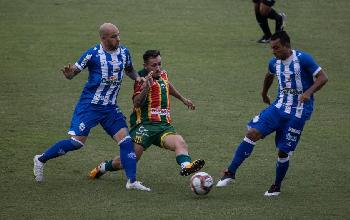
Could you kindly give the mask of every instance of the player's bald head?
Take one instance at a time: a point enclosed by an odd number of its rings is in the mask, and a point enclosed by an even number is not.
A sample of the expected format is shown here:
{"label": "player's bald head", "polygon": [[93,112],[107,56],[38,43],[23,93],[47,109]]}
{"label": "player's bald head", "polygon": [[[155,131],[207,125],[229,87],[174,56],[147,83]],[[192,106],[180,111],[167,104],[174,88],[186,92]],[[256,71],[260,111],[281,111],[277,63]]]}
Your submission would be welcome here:
{"label": "player's bald head", "polygon": [[114,32],[118,32],[118,29],[114,24],[110,23],[105,23],[101,25],[99,29],[99,33],[100,37],[102,37],[106,35],[108,35]]}

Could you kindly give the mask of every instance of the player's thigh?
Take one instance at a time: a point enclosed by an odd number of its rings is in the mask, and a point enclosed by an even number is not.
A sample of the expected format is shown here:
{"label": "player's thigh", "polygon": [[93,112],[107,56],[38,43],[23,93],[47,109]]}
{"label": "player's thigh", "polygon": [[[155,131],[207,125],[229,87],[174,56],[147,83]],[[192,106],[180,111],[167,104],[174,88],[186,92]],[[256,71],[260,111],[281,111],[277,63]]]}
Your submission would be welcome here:
{"label": "player's thigh", "polygon": [[158,136],[154,143],[156,145],[162,148],[168,149],[174,151],[177,147],[185,145],[184,140],[181,136],[177,134],[176,130],[172,125],[168,124],[163,124],[159,126],[159,131]]}
{"label": "player's thigh", "polygon": [[287,154],[290,152],[294,151],[299,141],[306,121],[304,119],[300,119],[293,117],[292,119],[285,121],[287,122],[282,123],[282,125],[276,132],[275,140],[277,148]]}
{"label": "player's thigh", "polygon": [[128,127],[127,125],[125,116],[118,110],[114,109],[113,109],[106,111],[104,116],[100,123],[104,130],[114,139],[118,142],[120,141],[128,135],[129,135]]}
{"label": "player's thigh", "polygon": [[151,146],[154,143],[158,136],[159,131],[156,126],[151,125],[147,124],[139,124],[130,129],[130,135],[134,142],[135,143],[143,147],[143,150],[145,150]]}
{"label": "player's thigh", "polygon": [[167,149],[172,151],[176,151],[178,149],[187,149],[187,145],[185,141],[181,135],[172,133],[169,133],[165,135],[162,141],[162,145],[161,146]]}
{"label": "player's thigh", "polygon": [[274,4],[274,1],[272,0],[262,0],[259,6],[259,10],[261,15],[266,16],[268,16],[269,12],[270,14],[271,8]]}
{"label": "player's thigh", "polygon": [[93,110],[90,106],[91,105],[80,105],[78,104],[75,109],[72,118],[70,128],[68,132],[68,134],[72,135],[73,136],[88,136],[91,129],[97,125],[98,125],[99,121],[102,117],[100,113]]}
{"label": "player's thigh", "polygon": [[275,0],[260,0],[261,4],[267,6],[267,7],[271,7],[275,4]]}
{"label": "player's thigh", "polygon": [[270,105],[270,106],[263,110],[249,122],[247,126],[248,128],[248,132],[254,130],[260,134],[261,135],[257,135],[261,138],[263,138],[268,135],[275,131],[278,128],[281,117],[280,115],[273,105]]}

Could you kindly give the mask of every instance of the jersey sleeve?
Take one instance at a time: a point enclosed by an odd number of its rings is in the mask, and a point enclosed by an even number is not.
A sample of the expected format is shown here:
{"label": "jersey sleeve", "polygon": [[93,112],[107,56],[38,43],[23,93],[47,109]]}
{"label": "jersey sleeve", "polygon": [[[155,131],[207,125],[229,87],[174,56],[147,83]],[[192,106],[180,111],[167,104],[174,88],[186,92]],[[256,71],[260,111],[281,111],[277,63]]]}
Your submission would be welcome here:
{"label": "jersey sleeve", "polygon": [[131,55],[129,50],[127,48],[126,50],[126,57],[125,68],[133,68],[133,65]]}
{"label": "jersey sleeve", "polygon": [[144,87],[143,82],[136,82],[135,80],[134,87],[134,91],[132,99],[137,95],[141,93]]}
{"label": "jersey sleeve", "polygon": [[321,68],[314,60],[311,55],[310,55],[306,53],[301,53],[300,58],[300,63],[303,69],[304,69],[310,74],[312,74],[312,76],[315,76],[320,72]]}
{"label": "jersey sleeve", "polygon": [[275,66],[276,62],[276,58],[271,58],[273,59],[270,59],[268,66],[268,73],[271,73],[269,74],[275,75],[276,73],[276,64]]}
{"label": "jersey sleeve", "polygon": [[85,69],[89,64],[92,57],[92,53],[93,53],[92,49],[87,50],[84,54],[83,52],[83,54],[78,60],[75,64],[76,67],[81,70]]}

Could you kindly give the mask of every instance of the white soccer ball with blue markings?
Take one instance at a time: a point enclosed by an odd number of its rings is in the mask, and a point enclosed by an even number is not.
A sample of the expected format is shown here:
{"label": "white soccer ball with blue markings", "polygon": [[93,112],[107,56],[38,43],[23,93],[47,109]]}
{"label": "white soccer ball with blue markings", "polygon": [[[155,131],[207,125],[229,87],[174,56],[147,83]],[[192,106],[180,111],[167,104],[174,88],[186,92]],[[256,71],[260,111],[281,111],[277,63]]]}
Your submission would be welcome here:
{"label": "white soccer ball with blue markings", "polygon": [[204,172],[197,172],[191,177],[190,181],[190,185],[191,189],[195,194],[200,195],[204,195],[208,194],[213,186],[214,181],[213,179],[208,173]]}

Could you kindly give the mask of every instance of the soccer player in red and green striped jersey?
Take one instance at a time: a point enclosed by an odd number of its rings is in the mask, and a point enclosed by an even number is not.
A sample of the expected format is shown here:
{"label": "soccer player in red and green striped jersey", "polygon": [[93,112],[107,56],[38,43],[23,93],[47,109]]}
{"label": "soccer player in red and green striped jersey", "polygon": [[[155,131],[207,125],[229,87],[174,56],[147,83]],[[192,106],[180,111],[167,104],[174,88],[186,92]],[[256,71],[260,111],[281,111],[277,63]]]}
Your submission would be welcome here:
{"label": "soccer player in red and green striped jersey", "polygon": [[[143,82],[135,83],[133,97],[134,109],[130,117],[130,135],[133,139],[136,156],[139,161],[144,151],[152,145],[155,145],[175,152],[177,162],[181,167],[180,175],[187,176],[201,169],[205,164],[204,160],[200,159],[193,161],[189,155],[188,151],[188,147],[182,136],[178,134],[175,129],[171,124],[170,109],[170,95],[178,99],[191,110],[195,110],[195,106],[190,99],[185,98],[170,82],[166,71],[162,69],[161,56],[159,50],[147,50],[143,56],[144,64],[144,68],[138,74],[145,79]],[[113,160],[103,162],[90,172],[90,176],[94,179],[98,178],[108,171],[114,171],[122,169],[120,158],[118,157]]]}

